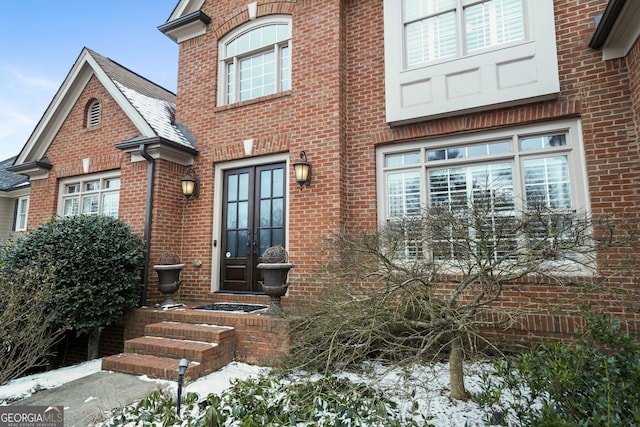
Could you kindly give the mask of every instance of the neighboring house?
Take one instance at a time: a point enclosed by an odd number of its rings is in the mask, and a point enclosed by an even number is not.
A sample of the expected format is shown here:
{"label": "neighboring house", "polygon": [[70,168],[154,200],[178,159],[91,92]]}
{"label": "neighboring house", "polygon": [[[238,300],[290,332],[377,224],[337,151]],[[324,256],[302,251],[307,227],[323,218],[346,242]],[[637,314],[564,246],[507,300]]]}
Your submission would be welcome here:
{"label": "neighboring house", "polygon": [[[375,227],[396,217],[414,214],[431,201],[466,197],[474,180],[496,183],[514,193],[514,204],[532,194],[542,194],[549,205],[598,213],[616,212],[636,214],[639,208],[640,43],[639,38],[640,7],[637,1],[520,0],[446,1],[407,0],[243,1],[181,0],[160,30],[180,45],[177,97],[97,53],[84,49],[10,171],[31,177],[28,227],[36,227],[53,216],[83,213],[119,216],[145,238],[150,250],[146,271],[164,251],[178,252],[185,264],[180,299],[196,301],[259,301],[257,259],[268,245],[285,244],[294,265],[286,305],[316,297],[321,288],[312,281],[315,268],[322,263],[324,239],[340,228]],[[563,308],[555,316],[531,315],[520,325],[530,333],[561,334],[572,331],[565,315],[587,300],[567,288],[540,285],[509,296],[510,302],[537,313],[549,301]],[[292,167],[303,151],[313,168],[310,185],[296,184]],[[638,300],[609,298],[608,308],[630,318],[635,316]],[[199,180],[199,194],[185,201],[179,182],[189,170]],[[636,269],[610,279],[618,286],[638,290]],[[146,303],[161,300],[149,273]]]}
{"label": "neighboring house", "polygon": [[16,157],[0,161],[0,247],[4,245],[7,240],[21,235],[27,230],[27,226],[29,205],[29,182],[27,177],[14,173],[8,171],[7,168],[12,165]]}

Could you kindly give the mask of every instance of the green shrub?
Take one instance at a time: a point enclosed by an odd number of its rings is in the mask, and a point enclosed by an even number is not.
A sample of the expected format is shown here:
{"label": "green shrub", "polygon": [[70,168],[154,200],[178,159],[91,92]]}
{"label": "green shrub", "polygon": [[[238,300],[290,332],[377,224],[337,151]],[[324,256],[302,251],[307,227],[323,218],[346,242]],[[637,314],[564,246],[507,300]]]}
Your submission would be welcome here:
{"label": "green shrub", "polygon": [[491,375],[483,375],[483,391],[476,397],[479,402],[496,410],[514,415],[523,426],[629,426],[640,425],[640,408],[637,404],[640,400],[640,343],[621,331],[618,320],[601,314],[587,313],[587,327],[584,335],[576,337],[576,343],[572,345],[557,342],[540,344],[521,354],[495,365],[496,372]]}
{"label": "green shrub", "polygon": [[412,419],[403,418],[397,414],[396,405],[368,386],[332,376],[313,380],[295,380],[262,376],[257,378],[235,381],[232,387],[219,395],[211,394],[201,401],[196,393],[187,393],[180,420],[175,413],[175,402],[168,396],[155,392],[135,405],[126,408],[112,420],[112,425],[179,425],[216,427],[225,425],[252,426],[403,426],[429,426],[424,419],[419,423]]}
{"label": "green shrub", "polygon": [[76,216],[55,219],[32,231],[25,237],[7,244],[0,267],[5,274],[11,276],[30,266],[37,266],[44,270],[52,269],[55,292],[50,304],[58,314],[60,323],[80,334],[100,331],[106,326],[122,318],[126,310],[137,304],[139,291],[139,284],[143,258],[143,244],[140,238],[133,233],[128,225],[115,218],[100,216]]}

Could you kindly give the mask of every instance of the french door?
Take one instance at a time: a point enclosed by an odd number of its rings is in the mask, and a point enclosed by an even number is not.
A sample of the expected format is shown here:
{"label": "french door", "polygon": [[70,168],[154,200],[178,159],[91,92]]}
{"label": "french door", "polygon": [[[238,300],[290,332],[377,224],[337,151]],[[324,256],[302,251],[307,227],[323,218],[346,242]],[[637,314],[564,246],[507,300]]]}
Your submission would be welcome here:
{"label": "french door", "polygon": [[253,292],[262,292],[260,273],[257,267],[261,254],[270,246],[285,244],[285,163],[254,166],[224,171],[224,179],[221,246],[221,290],[226,291]]}

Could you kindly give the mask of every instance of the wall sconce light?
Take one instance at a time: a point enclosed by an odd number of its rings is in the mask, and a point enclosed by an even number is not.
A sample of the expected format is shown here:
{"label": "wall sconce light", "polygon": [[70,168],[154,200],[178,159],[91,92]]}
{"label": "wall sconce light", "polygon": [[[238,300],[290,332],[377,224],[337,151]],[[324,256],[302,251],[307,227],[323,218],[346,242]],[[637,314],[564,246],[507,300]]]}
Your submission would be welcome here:
{"label": "wall sconce light", "polygon": [[293,165],[296,182],[300,185],[300,189],[302,190],[303,186],[310,186],[312,169],[311,164],[307,161],[307,157],[305,151],[300,151],[300,159],[294,162]]}
{"label": "wall sconce light", "polygon": [[199,185],[200,183],[197,177],[193,168],[189,167],[185,172],[184,176],[181,180],[182,190],[185,197],[187,201],[192,197],[199,197]]}

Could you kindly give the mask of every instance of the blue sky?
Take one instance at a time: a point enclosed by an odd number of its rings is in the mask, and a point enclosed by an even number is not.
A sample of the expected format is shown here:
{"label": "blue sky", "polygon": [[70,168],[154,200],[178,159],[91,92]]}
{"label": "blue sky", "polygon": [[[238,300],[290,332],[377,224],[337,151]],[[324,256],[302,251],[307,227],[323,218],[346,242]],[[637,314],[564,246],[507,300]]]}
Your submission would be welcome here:
{"label": "blue sky", "polygon": [[158,30],[158,26],[165,23],[179,0],[10,0],[3,3],[0,15],[0,161],[18,154],[24,145],[80,53],[85,46],[115,61],[150,80],[174,92],[176,88],[178,46]]}

